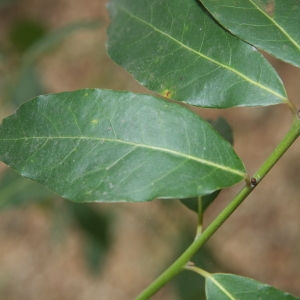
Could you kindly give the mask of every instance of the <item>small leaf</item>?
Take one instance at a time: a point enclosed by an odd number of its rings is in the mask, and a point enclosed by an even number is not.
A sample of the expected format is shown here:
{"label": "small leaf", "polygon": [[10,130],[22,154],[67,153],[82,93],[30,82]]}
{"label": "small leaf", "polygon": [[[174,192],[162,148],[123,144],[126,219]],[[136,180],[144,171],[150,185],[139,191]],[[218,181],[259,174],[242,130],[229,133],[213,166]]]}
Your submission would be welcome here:
{"label": "small leaf", "polygon": [[145,201],[157,198],[184,198],[207,194],[219,189],[235,184],[246,177],[244,166],[228,142],[223,139],[209,124],[192,112],[176,104],[167,102],[149,95],[141,95],[125,92],[91,89],[37,97],[21,105],[16,114],[5,119],[0,127],[0,159],[24,176],[31,178],[45,185],[63,197],[76,201]]}
{"label": "small leaf", "polygon": [[286,102],[286,93],[279,77],[271,66],[255,48],[235,37],[218,25],[200,4],[195,0],[175,1],[171,3],[167,0],[154,1],[142,0],[137,1],[129,0],[110,0],[109,9],[112,21],[108,33],[108,52],[112,59],[128,71],[144,86],[168,98],[181,101],[197,106],[223,108],[238,106],[264,106]]}
{"label": "small leaf", "polygon": [[[202,206],[202,212],[204,212],[208,207],[216,198],[219,195],[220,191],[221,190],[219,190],[207,195],[203,196],[201,200]],[[183,204],[191,210],[197,213],[198,213],[198,199],[196,196],[195,198],[191,198],[181,199],[180,200]]]}
{"label": "small leaf", "polygon": [[240,276],[229,274],[212,274],[206,277],[206,292],[207,300],[251,300],[255,299],[266,300],[299,300],[299,299],[287,293],[270,286],[266,284],[261,283],[252,279]]}
{"label": "small leaf", "polygon": [[264,1],[258,0],[200,0],[214,17],[225,27],[238,37],[284,61],[300,67],[300,37],[299,30],[300,2],[297,0],[266,0]]}

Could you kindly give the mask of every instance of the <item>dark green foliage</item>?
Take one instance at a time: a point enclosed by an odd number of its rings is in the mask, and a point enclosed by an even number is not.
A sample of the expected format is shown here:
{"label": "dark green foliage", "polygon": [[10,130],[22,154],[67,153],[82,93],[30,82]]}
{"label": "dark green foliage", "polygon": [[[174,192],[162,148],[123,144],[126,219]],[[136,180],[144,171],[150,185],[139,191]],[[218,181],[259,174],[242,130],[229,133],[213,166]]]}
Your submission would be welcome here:
{"label": "dark green foliage", "polygon": [[235,35],[255,46],[266,51],[276,57],[293,65],[300,67],[300,37],[299,30],[300,2],[297,0],[242,0],[200,0],[209,11],[221,24]]}
{"label": "dark green foliage", "polygon": [[109,9],[112,21],[108,31],[108,52],[111,58],[132,74],[142,85],[168,98],[185,102],[196,106],[207,107],[225,108],[237,106],[264,106],[286,102],[286,93],[278,74],[255,48],[243,42],[226,31],[215,22],[198,1],[193,0],[173,1],[171,6],[169,0],[154,1],[140,0],[112,0],[109,4]]}
{"label": "dark green foliage", "polygon": [[182,198],[208,194],[221,188],[235,184],[246,177],[244,166],[231,147],[208,123],[184,107],[147,95],[91,89],[38,97],[22,105],[15,115],[5,119],[0,128],[0,159],[24,176],[42,183],[63,197],[79,202],[88,201],[145,201],[157,198]]}
{"label": "dark green foliage", "polygon": [[88,204],[79,204],[70,202],[69,204],[70,208],[73,213],[75,221],[81,229],[85,234],[85,244],[84,248],[87,261],[90,268],[93,272],[97,273],[101,270],[101,266],[105,258],[106,253],[108,252],[111,240],[111,235],[109,231],[111,220],[110,215],[104,213]]}
{"label": "dark green foliage", "polygon": [[25,51],[37,41],[42,38],[45,34],[46,30],[42,24],[32,20],[22,20],[20,19],[13,25],[10,36],[11,42],[14,48],[21,52]]}

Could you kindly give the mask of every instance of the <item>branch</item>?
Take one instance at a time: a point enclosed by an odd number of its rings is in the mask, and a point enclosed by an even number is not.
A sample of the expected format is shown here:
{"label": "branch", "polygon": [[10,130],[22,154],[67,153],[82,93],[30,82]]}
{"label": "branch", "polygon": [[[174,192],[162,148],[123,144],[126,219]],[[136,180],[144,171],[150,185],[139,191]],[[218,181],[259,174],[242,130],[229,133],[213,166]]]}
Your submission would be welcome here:
{"label": "branch", "polygon": [[229,204],[203,232],[170,267],[166,270],[151,284],[141,293],[134,300],[145,300],[150,298],[154,294],[163,286],[180,272],[187,264],[193,256],[206,242],[231,215],[252,191],[256,186],[266,175],[287,150],[300,135],[300,117],[294,117],[293,123],[290,129],[284,138],[251,179],[251,182],[246,182],[246,184]]}

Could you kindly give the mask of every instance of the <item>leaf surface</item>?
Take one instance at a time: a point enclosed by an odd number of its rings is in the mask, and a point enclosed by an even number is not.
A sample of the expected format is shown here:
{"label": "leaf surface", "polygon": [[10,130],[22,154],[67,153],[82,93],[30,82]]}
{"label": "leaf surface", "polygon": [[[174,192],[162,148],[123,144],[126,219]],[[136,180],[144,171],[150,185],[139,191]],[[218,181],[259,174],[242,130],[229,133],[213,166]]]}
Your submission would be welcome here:
{"label": "leaf surface", "polygon": [[[220,135],[232,145],[233,145],[233,133],[231,128],[227,121],[224,118],[220,117],[219,118],[213,121],[209,121],[209,122],[213,127]],[[212,202],[216,199],[220,192],[220,190],[219,190],[217,191],[216,191],[211,194],[203,196],[201,200],[202,208],[201,206],[201,211],[204,212]],[[196,197],[192,198],[180,199],[181,203],[182,203],[191,210],[197,213],[198,213],[198,197]]]}
{"label": "leaf surface", "polygon": [[228,142],[223,139],[210,125],[192,112],[176,104],[167,102],[149,95],[140,95],[126,92],[92,89],[36,97],[22,106],[15,115],[5,118],[0,128],[0,159],[24,176],[35,180],[45,185],[63,197],[76,201],[145,201],[157,198],[183,198],[207,194],[224,187],[232,185],[246,177],[244,166]]}
{"label": "leaf surface", "polygon": [[206,277],[206,292],[207,300],[251,300],[255,299],[266,300],[299,300],[299,299],[287,293],[270,286],[246,277],[239,276],[230,274],[212,274],[208,277]]}
{"label": "leaf surface", "polygon": [[152,1],[142,0],[110,0],[109,9],[112,21],[108,31],[108,52],[112,59],[128,71],[144,86],[168,98],[181,101],[197,106],[223,108],[238,106],[264,106],[286,102],[286,93],[280,79],[275,71],[271,66],[255,48],[232,35],[215,22],[198,1],[194,0],[171,1],[167,0]]}
{"label": "leaf surface", "polygon": [[300,20],[300,2],[297,0],[218,0],[200,0],[214,17],[225,27],[238,37],[284,61],[300,67],[300,28],[299,24]]}

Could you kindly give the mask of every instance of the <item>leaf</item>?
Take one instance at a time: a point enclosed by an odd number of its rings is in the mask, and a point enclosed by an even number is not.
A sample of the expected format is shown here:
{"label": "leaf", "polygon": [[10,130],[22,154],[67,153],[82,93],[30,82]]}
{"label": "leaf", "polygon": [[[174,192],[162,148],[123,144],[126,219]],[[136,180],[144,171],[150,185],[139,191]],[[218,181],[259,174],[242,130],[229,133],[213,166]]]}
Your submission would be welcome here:
{"label": "leaf", "polygon": [[19,76],[19,77],[14,87],[12,88],[11,97],[12,102],[17,106],[18,106],[25,101],[32,98],[42,94],[44,90],[41,80],[40,76],[35,68],[31,67],[30,67],[23,69]]}
{"label": "leaf", "polygon": [[[198,275],[200,273],[188,272],[179,272],[177,276],[173,280],[173,284],[176,289],[179,293],[178,294],[180,300],[206,300],[205,291],[205,286],[206,278]],[[192,263],[203,268],[204,268],[210,272],[215,272],[220,271],[221,267],[218,263],[214,256],[212,252],[206,244],[203,248],[202,246],[195,254],[192,259]],[[194,232],[191,232],[188,228],[184,231],[183,231],[178,240],[180,243],[177,252],[174,252],[177,254],[176,258],[180,256],[191,244],[195,240]]]}
{"label": "leaf", "polygon": [[[219,132],[221,136],[227,140],[232,146],[233,144],[233,137],[232,130],[230,126],[224,118],[220,117],[219,118],[213,121],[209,121],[210,124]],[[203,196],[201,200],[202,207],[201,209],[203,213],[208,207],[216,198],[219,194],[221,190],[217,191],[216,191],[211,194]],[[197,213],[198,213],[198,197],[194,197],[196,198],[192,198],[180,199],[180,200],[183,204],[191,210]]]}
{"label": "leaf", "polygon": [[[216,198],[219,195],[220,191],[221,190],[219,190],[207,195],[203,196],[201,200],[202,206],[202,207],[201,211],[204,212],[208,207]],[[190,198],[180,199],[180,202],[186,206],[186,207],[195,212],[198,213],[198,197],[193,197],[195,198]]]}
{"label": "leaf", "polygon": [[200,0],[214,17],[225,27],[238,37],[284,61],[300,67],[300,37],[299,28],[300,2],[297,0],[243,0]]}
{"label": "leaf", "polygon": [[68,37],[74,33],[80,30],[93,30],[97,29],[101,27],[101,22],[92,20],[93,21],[81,21],[73,23],[68,24],[54,31],[49,33],[32,45],[26,52],[23,57],[22,63],[24,68],[30,67],[41,55],[54,48]]}
{"label": "leaf", "polygon": [[223,108],[238,106],[264,106],[286,102],[286,93],[282,83],[276,72],[256,49],[235,37],[218,25],[200,4],[195,0],[174,1],[164,0],[157,1],[111,0],[108,6],[112,21],[108,31],[108,52],[112,59],[128,71],[144,86],[168,98],[181,101],[197,106]]}
{"label": "leaf", "polygon": [[8,169],[8,170],[4,172],[0,178],[0,210],[23,206],[34,203],[40,203],[51,198],[58,197],[43,186],[31,180],[22,177],[12,170]]}
{"label": "leaf", "polygon": [[240,276],[229,274],[212,274],[206,278],[206,292],[207,300],[216,300],[214,299],[223,300],[251,300],[255,299],[266,300],[295,300],[299,299],[287,293],[270,286],[266,284],[261,283],[252,279]]}
{"label": "leaf", "polygon": [[103,244],[106,249],[110,242],[109,228],[110,220],[107,215],[96,209],[88,205],[87,203],[83,204],[74,203],[70,202],[69,207],[73,214],[75,220],[80,228],[93,239],[97,240]]}
{"label": "leaf", "polygon": [[36,40],[25,52],[22,58],[22,65],[18,79],[16,85],[12,90],[11,96],[13,103],[19,106],[24,101],[32,98],[42,94],[44,90],[40,77],[38,73],[32,65],[44,54],[48,51],[52,50],[60,44],[60,43],[73,34],[81,30],[92,30],[100,28],[101,24],[99,21],[81,21],[79,22],[71,23],[45,35]]}
{"label": "leaf", "polygon": [[111,215],[105,214],[98,210],[92,207],[87,204],[82,204],[74,203],[70,202],[68,206],[73,213],[74,218],[79,228],[83,230],[86,234],[84,243],[84,247],[86,259],[89,267],[92,272],[96,274],[101,270],[102,264],[104,262],[111,243],[111,236],[109,231],[111,222],[112,220]]}
{"label": "leaf", "polygon": [[37,41],[41,39],[45,36],[46,32],[46,28],[42,22],[37,22],[32,19],[23,19],[19,18],[12,23],[10,31],[9,40],[11,47],[20,52],[24,52],[33,45]]}
{"label": "leaf", "polygon": [[234,142],[233,137],[233,131],[228,122],[222,117],[218,117],[217,119],[213,121],[209,121],[209,122],[218,133],[226,140],[227,140],[232,146]]}
{"label": "leaf", "polygon": [[244,166],[230,145],[206,122],[192,112],[183,107],[152,96],[106,90],[88,89],[38,97],[22,105],[16,114],[5,119],[0,127],[0,159],[24,176],[31,178],[45,185],[63,197],[76,201],[145,201],[157,198],[183,198],[207,194],[224,187],[235,184],[246,177]]}

